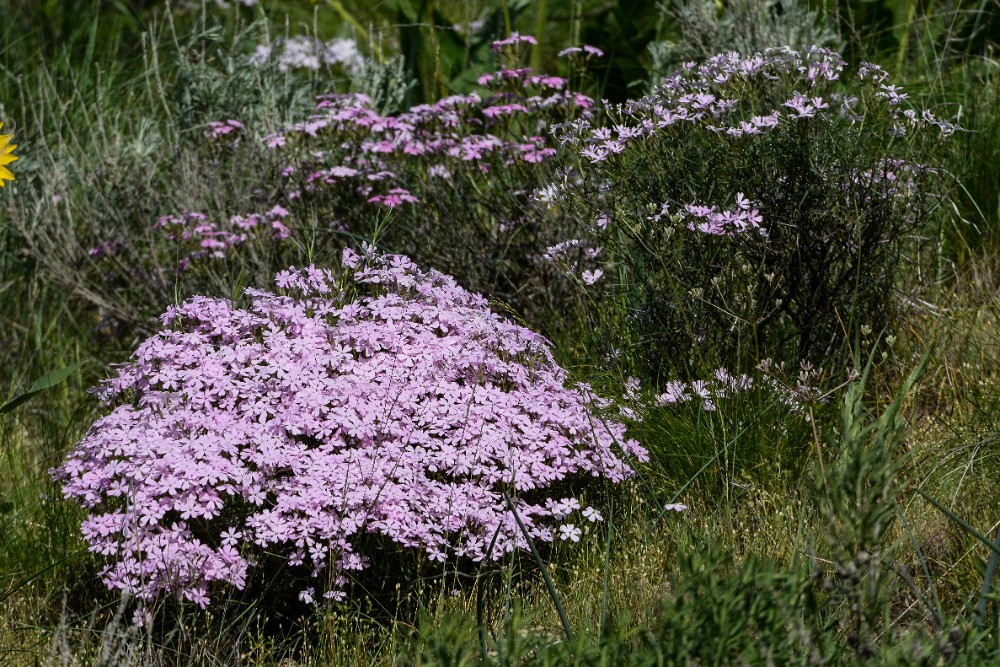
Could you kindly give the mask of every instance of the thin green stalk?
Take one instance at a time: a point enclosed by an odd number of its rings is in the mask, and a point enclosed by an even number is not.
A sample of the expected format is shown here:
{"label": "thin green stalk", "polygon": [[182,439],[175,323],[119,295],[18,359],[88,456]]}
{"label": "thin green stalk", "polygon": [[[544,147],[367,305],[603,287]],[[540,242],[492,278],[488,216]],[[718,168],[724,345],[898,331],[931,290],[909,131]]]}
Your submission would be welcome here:
{"label": "thin green stalk", "polygon": [[484,662],[487,660],[488,650],[486,635],[484,614],[485,602],[483,592],[483,588],[481,580],[483,564],[489,560],[499,535],[500,529],[500,524],[498,524],[487,550],[486,554],[480,564],[476,577],[476,611],[477,627],[482,655]]}
{"label": "thin green stalk", "polygon": [[1000,557],[1000,527],[998,525],[993,545],[993,550],[989,559],[979,600],[976,609],[976,628],[982,628],[985,616],[986,608],[991,589],[992,581],[995,575]]}
{"label": "thin green stalk", "polygon": [[610,502],[608,520],[608,524],[605,553],[603,578],[602,589],[602,597],[601,610],[599,622],[599,636],[604,636],[607,613],[609,593],[610,563],[610,556],[612,540],[614,532],[613,527],[614,499],[612,498]]}
{"label": "thin green stalk", "polygon": [[504,498],[529,546],[532,553],[540,569],[548,590],[549,594],[553,601],[559,616],[568,641],[572,644],[574,640],[572,630],[568,619],[552,580],[536,547],[534,541],[529,534],[509,496],[504,492]]}
{"label": "thin green stalk", "polygon": [[537,10],[534,31],[534,35],[537,42],[532,48],[530,64],[532,69],[536,72],[541,72],[543,63],[542,60],[542,42],[545,31],[545,25],[547,17],[547,11],[546,0],[537,0]]}

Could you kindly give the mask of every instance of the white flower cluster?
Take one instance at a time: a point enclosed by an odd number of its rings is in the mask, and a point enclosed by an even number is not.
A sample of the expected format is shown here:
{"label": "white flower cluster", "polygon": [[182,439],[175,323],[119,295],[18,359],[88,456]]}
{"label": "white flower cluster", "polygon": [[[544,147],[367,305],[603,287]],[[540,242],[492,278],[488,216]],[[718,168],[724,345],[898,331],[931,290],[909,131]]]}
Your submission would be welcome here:
{"label": "white flower cluster", "polygon": [[250,60],[256,64],[262,64],[276,58],[278,69],[283,72],[296,69],[318,70],[323,66],[340,67],[353,72],[363,67],[364,59],[359,50],[355,40],[348,38],[337,38],[325,42],[305,36],[297,36],[286,39],[279,39],[270,44],[259,44]]}

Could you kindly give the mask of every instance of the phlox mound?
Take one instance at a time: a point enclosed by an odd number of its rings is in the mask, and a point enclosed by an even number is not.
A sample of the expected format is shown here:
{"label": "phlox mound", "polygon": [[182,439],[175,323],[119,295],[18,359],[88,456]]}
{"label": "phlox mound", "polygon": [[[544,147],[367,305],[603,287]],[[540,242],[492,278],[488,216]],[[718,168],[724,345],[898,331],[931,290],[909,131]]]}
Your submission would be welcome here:
{"label": "phlox mound", "polygon": [[646,459],[646,451],[625,436],[625,426],[598,416],[603,403],[585,384],[570,386],[544,338],[491,312],[485,299],[458,286],[453,279],[434,271],[422,272],[406,257],[379,255],[368,249],[363,257],[346,250],[342,275],[312,267],[280,273],[275,280],[283,294],[248,289],[242,309],[227,300],[198,296],[164,313],[165,330],[148,339],[99,391],[103,399],[118,406],[95,424],[54,474],[66,496],[91,510],[81,529],[92,550],[109,558],[102,575],[107,585],[148,601],[168,591],[204,606],[218,583],[244,588],[249,570],[262,552],[283,554],[290,565],[312,575],[325,598],[343,597],[347,571],[364,569],[375,554],[363,552],[364,535],[379,535],[440,561],[450,556],[489,561],[527,545],[505,500],[510,497],[533,540],[553,541],[562,527],[596,513],[573,498],[553,497],[552,486],[565,480],[599,477],[618,483],[633,474],[628,461]]}

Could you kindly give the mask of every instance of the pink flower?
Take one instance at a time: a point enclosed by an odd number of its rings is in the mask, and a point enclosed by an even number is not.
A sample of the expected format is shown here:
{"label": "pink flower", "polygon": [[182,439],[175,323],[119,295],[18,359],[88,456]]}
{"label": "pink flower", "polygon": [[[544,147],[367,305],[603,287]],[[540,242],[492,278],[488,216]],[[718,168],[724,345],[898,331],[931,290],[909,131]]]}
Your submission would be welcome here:
{"label": "pink flower", "polygon": [[559,527],[560,539],[566,541],[579,542],[582,534],[581,530],[573,524],[564,524]]}
{"label": "pink flower", "polygon": [[492,42],[492,49],[495,51],[500,51],[505,46],[511,46],[523,43],[531,45],[536,45],[537,41],[533,36],[527,35],[521,35],[517,32],[512,32],[508,38]]}

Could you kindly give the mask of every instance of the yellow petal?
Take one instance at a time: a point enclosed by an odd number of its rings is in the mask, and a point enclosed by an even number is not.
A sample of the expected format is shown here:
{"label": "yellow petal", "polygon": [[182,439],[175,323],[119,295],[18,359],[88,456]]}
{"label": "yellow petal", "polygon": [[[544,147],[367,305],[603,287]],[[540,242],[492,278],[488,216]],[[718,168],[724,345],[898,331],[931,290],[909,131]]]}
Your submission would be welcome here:
{"label": "yellow petal", "polygon": [[4,166],[18,160],[18,156],[10,155],[0,154],[0,166]]}
{"label": "yellow petal", "polygon": [[0,187],[5,187],[4,179],[10,180],[14,180],[14,176],[12,172],[4,166],[0,166]]}

